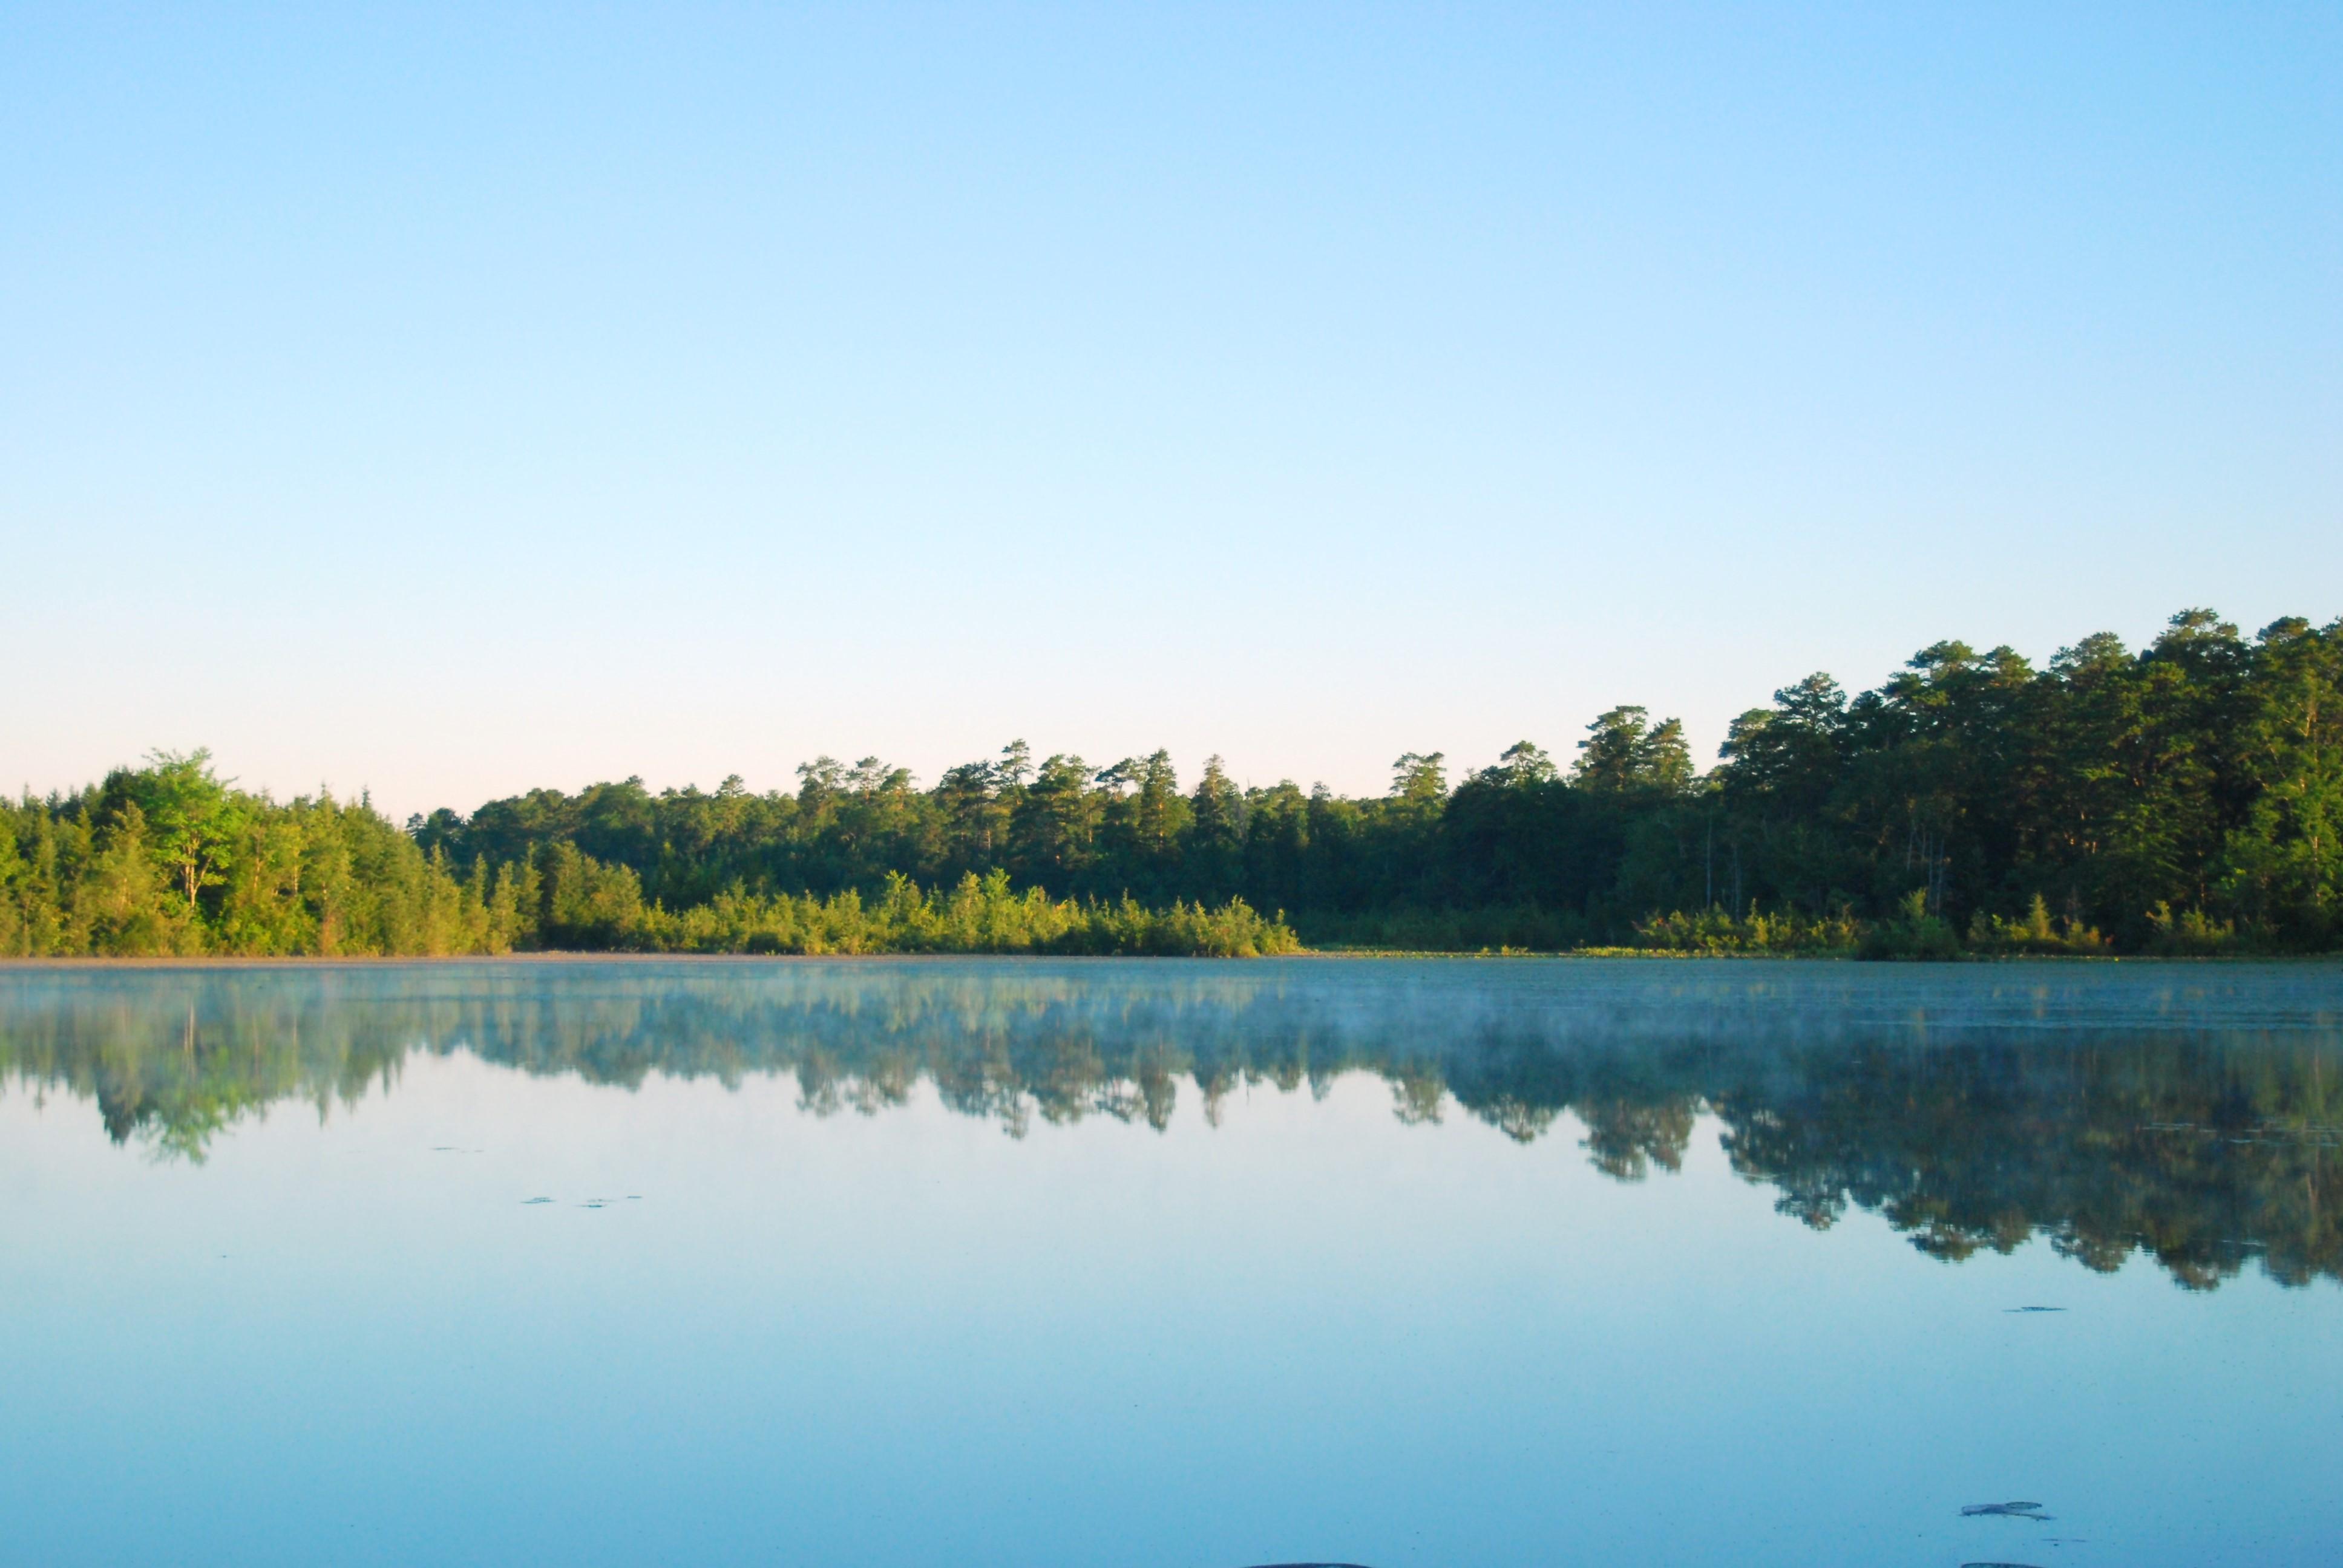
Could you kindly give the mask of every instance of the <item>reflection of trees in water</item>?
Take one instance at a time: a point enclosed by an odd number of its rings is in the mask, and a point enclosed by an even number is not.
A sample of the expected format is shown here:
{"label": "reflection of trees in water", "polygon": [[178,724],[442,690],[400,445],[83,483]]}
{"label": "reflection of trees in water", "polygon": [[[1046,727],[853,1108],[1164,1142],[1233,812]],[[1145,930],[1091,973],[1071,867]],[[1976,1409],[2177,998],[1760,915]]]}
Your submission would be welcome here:
{"label": "reflection of trees in water", "polygon": [[2245,1040],[2216,1044],[2167,1036],[2058,1043],[2016,1037],[1966,1049],[1918,1051],[1879,1047],[1837,1052],[1820,1069],[1715,1099],[1735,1169],[1781,1189],[1780,1209],[1821,1227],[1851,1204],[1880,1212],[1932,1255],[1959,1260],[1984,1247],[2004,1251],[2039,1232],[2056,1249],[2095,1269],[2113,1269],[2136,1249],[2151,1252],[2185,1284],[2211,1286],[2256,1252],[2275,1279],[2300,1284],[2321,1273],[2343,1278],[2343,1253],[2330,1168],[2343,1139],[2343,1106],[2335,1102],[2336,1043]]}
{"label": "reflection of trees in water", "polygon": [[1392,985],[1375,970],[912,964],[738,967],[549,966],[212,971],[18,971],[0,997],[0,1073],[94,1098],[115,1141],[146,1140],[160,1156],[198,1160],[222,1130],[281,1101],[329,1111],[395,1080],[408,1052],[470,1050],[494,1063],[632,1088],[654,1071],[736,1084],[750,1073],[792,1073],[808,1112],[874,1114],[906,1102],[924,1078],[953,1111],[994,1121],[1012,1136],[1098,1114],[1164,1130],[1187,1083],[1214,1125],[1229,1095],[1257,1086],[1323,1095],[1344,1072],[1380,1074],[1403,1123],[1438,1124],[1451,1105],[1525,1143],[1574,1116],[1592,1163],[1621,1181],[1681,1169],[1700,1113],[1715,1115],[1734,1170],[1776,1190],[1778,1210],[1819,1230],[1855,1208],[1879,1214],[1929,1254],[1952,1261],[2044,1235],[2061,1254],[2104,1271],[2145,1250],[2186,1286],[2210,1288],[2255,1256],[2282,1283],[2343,1277],[2332,1164],[2343,1141],[2337,1027],[2322,1014],[2308,1028],[2227,1033],[2156,1010],[2121,1027],[2031,1028],[1989,1018],[1948,1036],[1926,1012],[1775,1005],[1765,985],[1648,983],[1584,998],[1475,980],[1456,965],[1432,982]]}
{"label": "reflection of trees in water", "polygon": [[1696,1107],[1694,1096],[1676,1095],[1644,1103],[1612,1097],[1574,1107],[1589,1131],[1585,1144],[1596,1167],[1620,1181],[1642,1181],[1654,1161],[1671,1172],[1679,1171],[1692,1132]]}

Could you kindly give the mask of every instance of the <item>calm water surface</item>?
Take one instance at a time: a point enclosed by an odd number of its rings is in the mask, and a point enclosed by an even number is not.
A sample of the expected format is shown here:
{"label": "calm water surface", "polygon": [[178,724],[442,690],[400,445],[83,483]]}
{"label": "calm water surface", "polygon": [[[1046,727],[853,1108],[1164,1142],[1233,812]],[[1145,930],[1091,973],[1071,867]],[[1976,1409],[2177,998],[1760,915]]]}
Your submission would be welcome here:
{"label": "calm water surface", "polygon": [[0,1563],[237,1563],[1371,1564],[2321,1563],[2343,1561],[2343,973],[2336,966],[1897,966],[1481,961],[1069,962],[904,960],[0,970]]}

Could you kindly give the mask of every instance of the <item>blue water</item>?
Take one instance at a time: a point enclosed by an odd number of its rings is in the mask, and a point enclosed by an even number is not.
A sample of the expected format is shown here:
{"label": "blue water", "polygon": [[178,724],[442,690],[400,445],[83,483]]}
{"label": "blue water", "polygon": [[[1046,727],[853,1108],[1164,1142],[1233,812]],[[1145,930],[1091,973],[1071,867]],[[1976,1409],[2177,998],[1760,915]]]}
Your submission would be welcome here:
{"label": "blue water", "polygon": [[[2326,1563],[2343,1556],[2343,967],[2129,965],[1922,967],[1538,960],[555,962],[230,969],[0,967],[0,1563],[226,1563],[1480,1564]],[[2040,1518],[1962,1513],[2011,1501]]]}

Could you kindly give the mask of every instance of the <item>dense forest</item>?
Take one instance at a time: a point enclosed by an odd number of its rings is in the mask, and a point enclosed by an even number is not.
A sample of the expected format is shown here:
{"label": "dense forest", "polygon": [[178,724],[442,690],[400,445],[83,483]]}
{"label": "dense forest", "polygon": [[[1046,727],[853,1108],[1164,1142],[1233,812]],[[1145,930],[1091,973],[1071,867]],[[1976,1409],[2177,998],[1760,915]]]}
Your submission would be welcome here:
{"label": "dense forest", "polygon": [[1775,1189],[1778,1211],[1821,1230],[1857,1210],[1879,1214],[1925,1252],[1951,1262],[2044,1239],[2063,1255],[2104,1272],[2144,1252],[2188,1289],[2212,1288],[2253,1262],[2285,1285],[2343,1279],[2343,1209],[2330,1198],[2343,1089],[2333,1031],[2210,1029],[2185,1002],[2151,1011],[2156,1022],[2052,1031],[2024,1025],[2046,989],[2037,982],[1996,1004],[1965,993],[1956,1021],[1911,1003],[1880,1015],[1813,987],[1747,980],[1625,1007],[1574,986],[1569,1003],[1509,1008],[1488,987],[1362,979],[1332,994],[1286,983],[1273,970],[1166,969],[1107,987],[1037,966],[1002,973],[928,969],[872,981],[862,970],[759,969],[629,978],[212,970],[132,985],[105,971],[18,977],[0,1022],[0,1075],[96,1101],[109,1137],[199,1161],[216,1139],[281,1100],[331,1109],[396,1083],[408,1053],[467,1051],[522,1070],[629,1087],[649,1079],[793,1074],[806,1112],[878,1114],[906,1102],[923,1079],[954,1111],[993,1121],[1012,1137],[1098,1115],[1162,1131],[1185,1096],[1211,1123],[1248,1087],[1327,1093],[1346,1074],[1380,1076],[1403,1123],[1473,1117],[1522,1143],[1574,1135],[1595,1168],[1624,1182],[1681,1169],[1707,1115],[1736,1173]]}
{"label": "dense forest", "polygon": [[391,824],[364,800],[254,796],[217,779],[206,755],[158,755],[80,792],[0,804],[0,953],[395,954],[519,950],[1276,952],[1297,943],[1431,950],[1626,948],[1945,957],[1961,953],[2328,951],[2343,936],[2343,624],[2280,619],[2249,639],[2208,610],[2187,610],[2137,653],[2107,633],[2087,638],[2037,668],[2012,649],[1936,642],[1878,688],[1851,698],[1827,675],[1811,675],[1734,721],[1715,767],[1697,769],[1679,722],[1624,705],[1594,718],[1564,765],[1528,740],[1455,779],[1439,751],[1401,756],[1386,795],[1358,799],[1288,782],[1243,789],[1215,758],[1186,789],[1164,751],[1100,766],[1066,753],[1037,759],[1024,742],[948,770],[930,788],[879,759],[804,763],[794,792],[750,793],[739,781],[653,793],[636,780],[532,793]]}

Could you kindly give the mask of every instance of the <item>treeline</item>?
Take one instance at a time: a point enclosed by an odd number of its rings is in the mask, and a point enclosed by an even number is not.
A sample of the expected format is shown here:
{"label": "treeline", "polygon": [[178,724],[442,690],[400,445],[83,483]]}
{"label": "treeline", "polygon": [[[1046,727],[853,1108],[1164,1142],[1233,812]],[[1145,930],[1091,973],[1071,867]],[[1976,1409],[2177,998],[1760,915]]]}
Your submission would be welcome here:
{"label": "treeline", "polygon": [[0,955],[444,956],[548,950],[759,953],[1005,952],[1251,956],[1294,950],[1292,930],[1233,899],[1213,906],[1054,897],[1040,887],[1012,888],[1005,871],[964,875],[948,890],[926,890],[900,874],[881,875],[874,898],[851,886],[820,897],[730,886],[681,909],[647,899],[633,868],[598,860],[564,838],[520,845],[509,858],[468,857],[459,866],[439,844],[427,849],[370,806],[321,796],[282,803],[223,784],[202,753],[157,756],[75,796],[0,802]]}
{"label": "treeline", "polygon": [[2343,625],[2280,620],[2249,640],[2208,611],[2188,610],[2137,654],[2108,634],[2087,638],[2038,670],[2010,648],[1936,643],[1881,687],[1850,699],[1828,676],[1811,676],[1735,720],[1718,766],[1697,770],[1679,723],[1622,706],[1594,719],[1566,769],[1527,740],[1453,784],[1440,752],[1403,755],[1383,798],[1352,799],[1292,783],[1242,789],[1215,759],[1185,790],[1165,752],[1101,767],[1063,753],[1037,761],[1024,744],[950,769],[930,789],[878,759],[804,764],[796,792],[648,790],[637,780],[521,796],[410,822],[418,842],[459,866],[520,860],[556,842],[637,874],[649,899],[689,910],[731,890],[875,892],[894,871],[932,887],[997,870],[1061,898],[1225,903],[1288,911],[1306,941],[1405,949],[1566,948],[1593,944],[1716,951],[2054,952],[2321,950],[2343,940]]}
{"label": "treeline", "polygon": [[160,757],[85,792],[5,808],[14,844],[0,843],[0,941],[7,951],[495,951],[532,947],[693,950],[1271,951],[1292,942],[1420,950],[1586,947],[1872,954],[2325,951],[2343,940],[2343,624],[2280,619],[2250,639],[2207,610],[2188,610],[2137,653],[2107,633],[2085,638],[2038,669],[2012,649],[1937,642],[1882,686],[1850,699],[1829,676],[1813,675],[1735,720],[1716,767],[1697,769],[1679,723],[1624,705],[1595,719],[1566,768],[1528,740],[1453,783],[1441,752],[1403,755],[1386,795],[1358,799],[1288,782],[1243,789],[1216,759],[1184,789],[1166,752],[1099,767],[1068,753],[1038,760],[1023,743],[949,770],[930,789],[879,759],[805,763],[795,791],[647,789],[639,779],[492,800],[467,817],[443,809],[396,830],[369,809],[321,799],[281,805],[220,787],[200,758]]}

